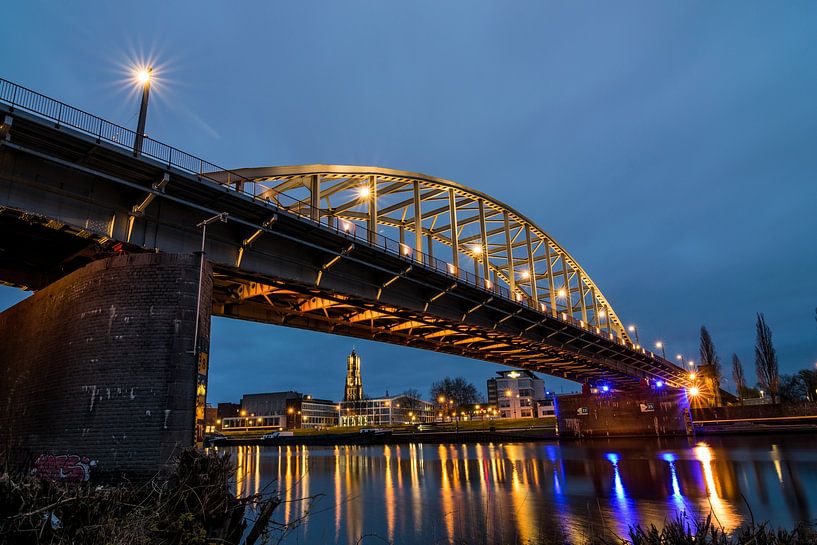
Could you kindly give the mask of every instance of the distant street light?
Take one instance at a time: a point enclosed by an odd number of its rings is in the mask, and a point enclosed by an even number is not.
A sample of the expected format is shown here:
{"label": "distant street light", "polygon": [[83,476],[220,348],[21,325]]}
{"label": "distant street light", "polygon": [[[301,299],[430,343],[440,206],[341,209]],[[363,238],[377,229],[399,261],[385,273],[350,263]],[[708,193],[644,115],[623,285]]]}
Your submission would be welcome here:
{"label": "distant street light", "polygon": [[206,228],[208,224],[216,221],[220,221],[226,223],[228,214],[226,212],[222,212],[197,224],[197,227],[202,229],[202,233],[200,257],[200,266],[198,286],[196,311],[195,320],[195,326],[193,344],[193,352],[195,355],[198,351],[198,336],[200,312],[202,283],[203,279],[203,271],[205,256]]}
{"label": "distant street light", "polygon": [[683,355],[681,354],[677,354],[676,356],[676,360],[680,361],[683,367],[685,368],[686,363]]}
{"label": "distant street light", "polygon": [[638,333],[638,329],[636,325],[632,324],[631,325],[627,327],[628,331],[635,334],[636,344],[640,344]]}
{"label": "distant street light", "polygon": [[666,359],[665,348],[664,343],[661,341],[657,341],[655,344],[656,347],[661,349],[662,357],[664,359]]}
{"label": "distant street light", "polygon": [[147,110],[153,69],[151,66],[137,70],[136,75],[137,82],[142,85],[142,96],[138,121],[133,150],[134,156],[138,156],[141,153],[145,129]]}

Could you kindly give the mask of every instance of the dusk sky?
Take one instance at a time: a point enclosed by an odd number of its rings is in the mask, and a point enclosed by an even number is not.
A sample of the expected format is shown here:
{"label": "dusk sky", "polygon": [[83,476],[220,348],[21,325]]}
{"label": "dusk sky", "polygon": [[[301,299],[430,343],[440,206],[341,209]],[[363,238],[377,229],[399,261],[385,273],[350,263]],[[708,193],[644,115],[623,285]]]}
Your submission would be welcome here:
{"label": "dusk sky", "polygon": [[[817,362],[817,2],[669,2],[415,1],[57,2],[10,0],[0,38],[0,76],[134,129],[139,102],[128,67],[147,60],[155,64],[157,77],[146,128],[150,136],[229,168],[314,163],[373,165],[415,171],[460,182],[520,210],[563,245],[589,273],[625,323],[637,323],[642,345],[664,340],[669,356],[680,353],[697,360],[699,326],[710,329],[731,389],[730,354],[737,353],[754,381],[754,313],[763,311],[773,332],[782,372],[789,373]],[[426,395],[432,382],[447,375],[467,377],[485,394],[485,382],[500,366],[429,352],[273,326],[215,318],[211,343],[210,402],[237,401],[243,393],[294,389],[331,400],[341,398],[346,355],[354,346],[362,356],[364,391],[372,396],[416,387]],[[14,288],[0,288],[0,310],[28,295]],[[576,384],[547,378],[549,389],[571,391]]]}

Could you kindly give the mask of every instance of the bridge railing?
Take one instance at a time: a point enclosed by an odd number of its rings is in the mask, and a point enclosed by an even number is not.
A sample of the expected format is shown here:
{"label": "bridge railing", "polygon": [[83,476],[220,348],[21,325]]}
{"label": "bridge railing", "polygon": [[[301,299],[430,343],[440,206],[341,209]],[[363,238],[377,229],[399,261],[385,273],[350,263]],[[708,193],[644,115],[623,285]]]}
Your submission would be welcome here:
{"label": "bridge railing", "polygon": [[[653,353],[614,334],[562,312],[555,312],[546,304],[518,291],[513,291],[493,280],[480,277],[448,262],[421,252],[404,243],[383,236],[356,223],[326,215],[322,210],[312,210],[308,202],[293,198],[284,193],[267,194],[262,198],[257,194],[258,186],[253,180],[191,154],[148,137],[144,135],[140,154],[166,165],[222,185],[275,209],[283,209],[359,242],[373,245],[402,258],[409,264],[420,265],[456,280],[484,290],[502,298],[552,316],[559,320],[592,332],[620,345],[675,366],[673,362],[660,358]],[[0,78],[0,100],[10,105],[12,109],[19,108],[55,122],[55,127],[66,126],[96,138],[97,142],[106,142],[133,151],[137,132],[7,80]]]}

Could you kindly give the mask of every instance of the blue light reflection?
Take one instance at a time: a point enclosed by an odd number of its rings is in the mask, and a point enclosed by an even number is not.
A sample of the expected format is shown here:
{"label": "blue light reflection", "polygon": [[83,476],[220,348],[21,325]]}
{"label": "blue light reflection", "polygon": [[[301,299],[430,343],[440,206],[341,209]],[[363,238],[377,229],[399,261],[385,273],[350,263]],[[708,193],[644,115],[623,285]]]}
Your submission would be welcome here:
{"label": "blue light reflection", "polygon": [[626,532],[629,526],[635,523],[631,511],[628,497],[623,483],[619,469],[619,462],[621,458],[618,453],[610,452],[605,454],[605,458],[610,462],[613,467],[614,474],[613,491],[616,501],[611,506],[614,512],[616,522],[618,523],[620,532]]}
{"label": "blue light reflection", "polygon": [[669,464],[671,478],[672,494],[673,502],[678,510],[678,512],[684,512],[686,506],[681,492],[675,464],[676,458],[674,454],[670,453],[664,453],[661,458]]}

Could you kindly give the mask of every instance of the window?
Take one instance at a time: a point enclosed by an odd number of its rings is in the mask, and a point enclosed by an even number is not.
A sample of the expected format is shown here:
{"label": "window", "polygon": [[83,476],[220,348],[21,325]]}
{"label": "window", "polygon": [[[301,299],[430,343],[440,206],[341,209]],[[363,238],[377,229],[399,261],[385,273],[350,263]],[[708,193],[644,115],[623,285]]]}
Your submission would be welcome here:
{"label": "window", "polygon": [[524,417],[531,417],[532,415],[531,411],[529,410],[525,411],[521,411],[521,416]]}
{"label": "window", "polygon": [[507,399],[503,399],[499,401],[499,407],[505,408],[509,408],[511,406],[510,402],[511,401]]}

